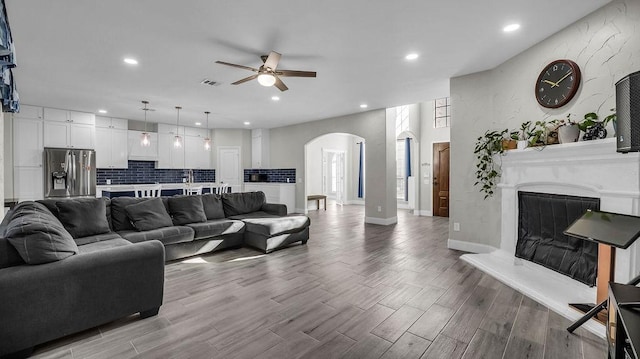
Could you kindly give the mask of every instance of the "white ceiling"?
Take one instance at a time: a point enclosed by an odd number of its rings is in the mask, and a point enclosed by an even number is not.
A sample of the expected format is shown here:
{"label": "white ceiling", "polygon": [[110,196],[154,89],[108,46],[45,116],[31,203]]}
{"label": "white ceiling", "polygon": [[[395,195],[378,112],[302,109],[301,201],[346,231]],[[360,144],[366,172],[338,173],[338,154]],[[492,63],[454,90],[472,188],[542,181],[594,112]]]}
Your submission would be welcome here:
{"label": "white ceiling", "polygon": [[[605,4],[611,0],[448,0],[403,0],[399,1],[365,0],[291,1],[225,0],[5,0],[16,48],[18,65],[14,72],[22,103],[91,112],[105,107],[114,118],[143,119],[140,100],[147,99],[157,111],[150,114],[150,121],[175,123],[175,105],[182,105],[181,124],[190,125],[204,119],[203,111],[211,111],[210,128],[243,128],[243,121],[250,121],[253,128],[270,128],[358,112],[360,103],[367,103],[371,109],[415,103],[449,95],[449,78],[492,68]],[[273,50],[283,54],[279,69],[318,71],[318,78],[282,78],[290,90],[282,93],[274,87],[266,88],[253,81],[235,87],[229,84],[253,73],[213,63],[218,60],[256,67],[262,64],[259,56]],[[521,31],[508,34],[502,32],[502,27],[512,22],[522,23]],[[124,64],[123,57],[134,57],[140,62],[136,67]],[[404,56],[412,51],[421,55],[415,62],[405,61]],[[199,84],[205,78],[222,83],[215,87]],[[281,96],[279,102],[271,101],[273,95]]]}

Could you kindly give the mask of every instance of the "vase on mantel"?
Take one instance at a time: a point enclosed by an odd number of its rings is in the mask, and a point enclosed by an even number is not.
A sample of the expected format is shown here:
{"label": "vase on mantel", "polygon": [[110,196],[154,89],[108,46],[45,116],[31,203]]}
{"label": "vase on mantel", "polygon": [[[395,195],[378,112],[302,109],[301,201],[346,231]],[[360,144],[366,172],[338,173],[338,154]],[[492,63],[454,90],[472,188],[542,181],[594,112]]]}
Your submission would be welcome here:
{"label": "vase on mantel", "polygon": [[567,124],[558,128],[558,138],[560,144],[567,143],[577,142],[580,134],[580,130],[578,124]]}

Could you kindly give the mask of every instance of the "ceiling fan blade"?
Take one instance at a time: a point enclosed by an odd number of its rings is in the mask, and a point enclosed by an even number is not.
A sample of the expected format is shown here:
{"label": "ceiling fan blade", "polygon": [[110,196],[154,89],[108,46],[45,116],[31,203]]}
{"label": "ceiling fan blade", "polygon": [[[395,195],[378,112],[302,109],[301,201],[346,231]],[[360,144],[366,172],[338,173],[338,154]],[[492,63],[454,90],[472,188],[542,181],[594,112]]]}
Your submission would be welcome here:
{"label": "ceiling fan blade", "polygon": [[316,77],[316,72],[312,71],[306,71],[286,70],[279,70],[275,72],[278,76],[293,77]]}
{"label": "ceiling fan blade", "polygon": [[235,64],[225,62],[221,61],[215,61],[215,63],[221,64],[229,66],[243,69],[248,70],[255,72],[259,72],[257,71],[259,70],[251,67]]}
{"label": "ceiling fan blade", "polygon": [[274,86],[278,88],[279,90],[284,92],[284,91],[288,90],[288,87],[282,82],[278,76],[275,76],[276,80]]}
{"label": "ceiling fan blade", "polygon": [[282,55],[274,51],[271,51],[264,63],[264,66],[273,70],[275,70],[280,60],[281,56]]}
{"label": "ceiling fan blade", "polygon": [[233,83],[232,84],[232,85],[236,85],[241,84],[248,81],[252,80],[258,77],[258,74],[255,74],[237,81]]}

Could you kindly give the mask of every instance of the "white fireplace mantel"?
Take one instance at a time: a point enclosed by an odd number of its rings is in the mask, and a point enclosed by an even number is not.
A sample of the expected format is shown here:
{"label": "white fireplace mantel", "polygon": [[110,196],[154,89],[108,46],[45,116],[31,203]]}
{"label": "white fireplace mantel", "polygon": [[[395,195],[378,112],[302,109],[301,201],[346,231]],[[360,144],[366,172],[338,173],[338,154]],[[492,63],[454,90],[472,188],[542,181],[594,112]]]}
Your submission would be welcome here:
{"label": "white fireplace mantel", "polygon": [[[587,141],[510,151],[496,159],[503,169],[499,186],[501,193],[501,235],[500,248],[491,253],[462,255],[463,259],[504,282],[548,306],[555,311],[571,319],[579,317],[578,313],[568,309],[567,303],[595,301],[595,290],[570,278],[533,263],[515,258],[518,220],[518,191],[571,195],[600,198],[600,210],[617,213],[639,215],[640,191],[640,153],[617,153],[615,138],[601,140]],[[616,282],[626,282],[640,273],[640,244],[636,243],[626,250],[616,250]],[[586,328],[600,335],[604,335],[604,327],[589,322]]]}

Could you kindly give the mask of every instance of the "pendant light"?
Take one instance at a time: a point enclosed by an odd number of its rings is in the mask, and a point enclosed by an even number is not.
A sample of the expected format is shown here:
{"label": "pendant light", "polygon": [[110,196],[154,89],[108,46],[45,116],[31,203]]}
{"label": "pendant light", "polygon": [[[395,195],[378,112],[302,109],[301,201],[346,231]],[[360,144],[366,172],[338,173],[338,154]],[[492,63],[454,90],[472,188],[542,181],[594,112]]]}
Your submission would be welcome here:
{"label": "pendant light", "polygon": [[180,135],[179,137],[179,129],[178,131],[179,123],[179,113],[182,108],[183,107],[177,106],[176,105],[177,115],[176,130],[176,134],[174,138],[174,147],[177,148],[181,148],[182,146],[182,139]]}
{"label": "pendant light", "polygon": [[209,111],[205,111],[206,119],[206,124],[207,136],[204,140],[204,148],[206,151],[210,151],[211,149],[211,140],[209,136],[209,132],[208,121],[210,112]]}
{"label": "pendant light", "polygon": [[141,135],[141,140],[140,145],[143,147],[149,147],[151,143],[150,139],[150,135],[147,131],[147,113],[149,110],[148,106],[149,102],[144,100],[142,102],[144,106],[143,110],[144,112],[144,116],[145,122],[144,131]]}

